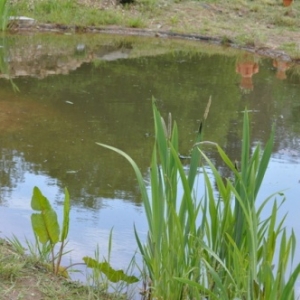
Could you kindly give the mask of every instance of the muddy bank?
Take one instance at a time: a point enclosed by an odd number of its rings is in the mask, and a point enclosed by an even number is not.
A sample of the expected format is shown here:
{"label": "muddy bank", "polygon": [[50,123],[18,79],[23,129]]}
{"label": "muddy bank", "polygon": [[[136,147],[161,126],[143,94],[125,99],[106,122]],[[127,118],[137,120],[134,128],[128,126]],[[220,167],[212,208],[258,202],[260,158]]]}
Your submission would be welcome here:
{"label": "muddy bank", "polygon": [[226,47],[232,47],[270,58],[293,63],[300,63],[300,59],[294,59],[283,51],[269,48],[267,47],[257,47],[249,45],[245,46],[241,46],[229,39],[224,40],[219,38],[201,35],[193,34],[178,33],[169,31],[164,31],[148,29],[143,29],[127,28],[116,26],[70,26],[58,24],[49,24],[51,23],[39,24],[33,20],[29,21],[15,20],[9,24],[9,32],[15,34],[21,34],[33,32],[50,32],[63,34],[68,33],[74,33],[81,34],[79,33],[96,34],[111,34],[133,36],[138,36],[153,37],[171,39],[191,40],[195,41],[211,43]]}

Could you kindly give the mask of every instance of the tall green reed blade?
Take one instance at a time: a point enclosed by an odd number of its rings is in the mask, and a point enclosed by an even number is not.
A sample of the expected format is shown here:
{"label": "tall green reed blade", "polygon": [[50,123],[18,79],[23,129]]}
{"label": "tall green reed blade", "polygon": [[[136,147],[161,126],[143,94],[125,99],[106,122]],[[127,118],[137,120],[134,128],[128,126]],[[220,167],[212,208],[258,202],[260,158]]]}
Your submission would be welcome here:
{"label": "tall green reed blade", "polygon": [[[190,211],[191,213],[191,205],[192,205],[191,201],[186,201],[184,196],[189,194],[187,193],[192,193],[195,180],[198,173],[200,160],[201,159],[201,155],[196,146],[203,140],[203,129],[208,115],[212,100],[210,95],[203,117],[202,121],[200,123],[195,142],[191,152],[191,156],[187,178],[188,176],[189,191],[185,190],[187,192],[183,196],[180,206],[179,215],[180,221],[182,224],[186,223],[185,229],[185,235],[187,238],[190,234],[194,235],[198,234],[195,232],[191,232],[191,227],[189,226],[195,222],[195,219],[190,219],[187,223],[186,220],[187,216],[187,212]],[[200,202],[197,211],[194,212],[198,215],[200,207]],[[193,214],[189,214],[190,218]],[[190,207],[187,207],[188,202]]]}
{"label": "tall green reed blade", "polygon": [[[240,179],[236,179],[236,188],[244,201],[247,201],[247,196],[246,187],[243,183],[247,183],[248,168],[248,164],[250,152],[250,143],[249,124],[249,120],[247,111],[246,109],[244,114],[243,131],[242,151],[241,158],[241,174]],[[242,210],[240,203],[236,199],[235,204],[235,212],[236,220],[234,230],[234,238],[236,243],[240,248],[242,241],[242,237],[245,227],[244,222],[244,218]]]}
{"label": "tall green reed blade", "polygon": [[[194,182],[198,172],[199,164],[201,155],[200,154],[197,148],[198,147],[193,147],[191,155],[190,168],[189,167],[188,178],[189,184],[191,190],[193,188]],[[203,139],[203,128],[208,115],[212,100],[211,95],[208,101],[204,115],[199,127],[195,143],[196,145],[200,143]]]}
{"label": "tall green reed blade", "polygon": [[[241,158],[241,170],[232,169],[232,164],[229,166],[235,174],[236,182],[236,189],[244,202],[247,202],[250,207],[255,205],[257,195],[261,186],[261,184],[268,166],[272,151],[274,140],[274,127],[272,130],[271,135],[262,154],[258,145],[250,158],[250,140],[249,119],[247,111],[245,109],[243,131],[242,151]],[[243,213],[239,201],[235,201],[235,209],[236,221],[234,229],[235,241],[240,247],[242,242],[242,237],[246,230]]]}
{"label": "tall green reed blade", "polygon": [[4,31],[6,30],[9,19],[10,9],[10,2],[6,0],[0,0],[0,26],[2,31]]}
{"label": "tall green reed blade", "polygon": [[[185,299],[188,295],[192,298],[194,294],[193,288],[187,289],[184,284],[175,280],[173,276],[180,277],[188,273],[190,279],[198,280],[200,276],[200,268],[197,267],[190,273],[191,265],[200,266],[199,244],[196,222],[200,207],[193,197],[193,186],[199,164],[200,155],[196,148],[192,151],[191,166],[187,176],[178,154],[178,131],[176,123],[171,124],[171,116],[167,126],[153,101],[153,110],[155,133],[155,141],[153,149],[150,169],[151,189],[151,196],[147,196],[147,190],[140,171],[135,163],[127,154],[120,150],[100,143],[96,143],[101,146],[114,151],[126,158],[132,166],[137,177],[143,200],[149,228],[147,241],[144,245],[140,240],[136,227],[134,230],[138,246],[148,270],[151,281],[151,296],[163,299]],[[178,199],[179,184],[183,191],[182,200]],[[200,129],[197,140],[198,142],[202,133]]]}
{"label": "tall green reed blade", "polygon": [[[142,174],[137,165],[131,157],[123,151],[117,148],[101,143],[95,143],[98,145],[102,147],[113,151],[122,156],[129,162],[133,169],[135,173],[138,183],[141,194],[141,197],[144,205],[145,211],[146,216],[149,228],[149,231],[152,232],[154,224],[152,218],[152,208],[150,200],[147,193],[146,184],[144,181]],[[135,235],[137,239],[138,246],[140,250],[143,255],[145,254],[142,244],[135,229]]]}
{"label": "tall green reed blade", "polygon": [[[228,180],[224,183],[221,175],[205,154],[200,150],[202,157],[206,160],[212,171],[218,189],[219,199],[215,199],[215,195],[209,178],[204,170],[206,189],[206,195],[202,207],[206,222],[202,222],[201,226],[206,228],[201,232],[205,232],[205,240],[208,244],[210,256],[206,257],[207,265],[208,282],[212,282],[212,287],[219,286],[224,293],[222,286],[226,288],[226,295],[231,299],[235,298],[242,299],[294,299],[294,289],[295,279],[300,273],[298,264],[291,276],[285,284],[285,278],[288,262],[292,262],[295,252],[295,237],[293,232],[288,238],[283,225],[286,215],[281,220],[277,220],[278,205],[275,200],[269,217],[262,221],[260,220],[262,211],[275,194],[268,197],[256,208],[255,202],[266,171],[271,155],[274,138],[274,128],[262,154],[259,145],[254,150],[251,157],[250,152],[249,126],[244,124],[241,171],[236,166],[218,145],[216,146],[223,161],[231,170],[235,176],[235,184]],[[275,250],[279,246],[278,262],[273,266],[274,262]],[[246,115],[243,122],[250,122]],[[231,203],[231,197],[235,202],[234,208]],[[218,262],[224,262],[224,266]]]}
{"label": "tall green reed blade", "polygon": [[124,157],[131,165],[135,173],[139,186],[143,202],[144,202],[146,214],[147,219],[152,229],[151,215],[152,211],[151,206],[147,192],[146,187],[142,174],[139,169],[137,165],[131,157],[123,151],[117,148],[101,143],[95,143],[98,145],[104,148],[106,148],[115,152]]}

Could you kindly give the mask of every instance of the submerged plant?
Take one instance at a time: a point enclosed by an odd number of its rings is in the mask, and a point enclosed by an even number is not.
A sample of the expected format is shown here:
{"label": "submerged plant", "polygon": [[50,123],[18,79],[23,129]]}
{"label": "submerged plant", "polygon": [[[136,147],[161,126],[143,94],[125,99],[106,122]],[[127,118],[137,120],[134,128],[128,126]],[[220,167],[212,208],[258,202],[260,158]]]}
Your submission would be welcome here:
{"label": "submerged plant", "polygon": [[[127,159],[132,166],[136,174],[145,210],[149,228],[147,242],[143,244],[135,227],[136,240],[149,276],[148,299],[294,299],[294,284],[300,272],[300,263],[285,281],[289,261],[293,261],[296,243],[294,233],[288,235],[283,225],[285,218],[277,221],[277,212],[284,199],[279,204],[275,198],[270,215],[262,220],[262,212],[268,202],[281,194],[277,193],[258,203],[257,198],[271,155],[274,136],[273,131],[263,153],[258,145],[250,156],[250,144],[249,123],[247,111],[244,116],[243,141],[240,167],[231,161],[222,149],[215,143],[202,141],[202,121],[191,155],[189,167],[183,167],[178,154],[178,134],[176,122],[171,129],[171,118],[167,127],[153,101],[153,109],[155,128],[155,140],[150,167],[151,191],[149,195],[141,173],[135,162],[123,151],[107,145],[98,143],[100,146],[113,150]],[[215,145],[223,161],[232,172],[233,178],[224,179],[211,161],[199,147],[204,144]],[[205,189],[203,198],[199,199],[195,196],[194,183],[199,170],[199,164],[201,156],[211,170],[217,189],[216,193],[207,171],[207,167],[203,167]],[[278,261],[275,261],[275,251],[278,247]],[[183,196],[178,195],[179,189],[183,191]],[[208,115],[206,110],[204,120]]]}

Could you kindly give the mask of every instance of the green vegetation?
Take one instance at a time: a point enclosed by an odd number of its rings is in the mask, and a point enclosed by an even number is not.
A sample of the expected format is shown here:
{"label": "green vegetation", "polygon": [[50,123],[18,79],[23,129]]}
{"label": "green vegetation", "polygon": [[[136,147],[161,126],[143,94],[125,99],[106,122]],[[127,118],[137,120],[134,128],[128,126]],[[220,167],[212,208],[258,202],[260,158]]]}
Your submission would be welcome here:
{"label": "green vegetation", "polygon": [[[153,103],[155,130],[155,141],[151,163],[151,195],[148,195],[145,182],[137,165],[127,154],[120,150],[104,144],[99,145],[117,152],[128,160],[136,174],[146,212],[149,229],[147,242],[143,245],[136,230],[135,234],[150,280],[148,288],[148,296],[152,299],[230,299],[294,299],[294,284],[300,273],[300,263],[286,280],[285,276],[293,259],[296,243],[294,233],[288,234],[283,225],[285,218],[277,220],[277,212],[283,200],[278,204],[276,199],[273,204],[271,213],[266,219],[262,219],[261,214],[268,202],[276,196],[272,195],[261,203],[257,203],[256,199],[268,165],[273,145],[273,132],[263,152],[258,145],[250,156],[250,144],[249,123],[247,111],[244,115],[243,141],[240,167],[231,161],[222,149],[215,143],[202,141],[202,129],[208,112],[207,108],[191,155],[189,169],[184,168],[178,156],[178,134],[176,122],[171,129],[171,116],[167,126]],[[231,171],[234,178],[223,179],[218,171],[202,150],[197,148],[203,145],[214,145],[223,161]],[[214,180],[217,186],[217,194],[215,193],[211,179],[208,175],[207,168],[203,168],[205,183],[205,195],[200,201],[195,194],[194,184],[199,163],[201,156],[212,171]],[[183,196],[179,195],[179,186],[183,187]],[[278,261],[275,261],[275,251],[278,247]]]}
{"label": "green vegetation", "polygon": [[[5,255],[3,259],[3,264],[0,264],[0,271],[2,270],[3,277],[7,279],[19,273],[22,268],[26,266],[26,262],[37,261],[45,269],[52,272],[55,276],[59,275],[69,279],[68,269],[77,265],[86,265],[86,267],[92,269],[92,274],[86,280],[92,284],[89,288],[94,296],[106,295],[108,290],[108,282],[118,283],[122,281],[126,284],[131,284],[137,282],[138,278],[126,275],[123,270],[116,270],[112,268],[109,262],[112,238],[112,230],[109,239],[109,245],[108,261],[101,262],[99,258],[99,248],[95,253],[95,258],[87,257],[83,257],[84,263],[75,263],[66,267],[61,266],[62,256],[70,252],[65,252],[65,247],[67,243],[67,238],[69,229],[70,203],[70,198],[67,189],[65,189],[63,220],[62,230],[61,231],[57,220],[57,215],[47,198],[43,196],[40,190],[34,186],[31,207],[40,213],[33,213],[31,217],[32,226],[36,240],[35,244],[27,240],[26,241],[30,256],[26,257],[25,250],[18,239],[14,236],[13,238],[8,240],[11,246],[16,252],[12,254],[12,259],[21,259],[15,256],[25,257],[25,263],[6,262]],[[54,251],[59,242],[60,244],[57,254]],[[6,245],[4,241],[2,245]],[[15,266],[11,267],[12,263]]]}
{"label": "green vegetation", "polygon": [[[31,217],[32,227],[36,238],[36,242],[39,252],[41,256],[47,258],[49,253],[51,253],[52,272],[56,275],[60,272],[60,265],[66,243],[66,239],[68,234],[69,228],[70,200],[68,191],[65,188],[64,209],[63,220],[63,224],[61,234],[57,219],[57,215],[46,197],[44,197],[38,188],[34,186],[32,199],[31,204],[32,209],[41,213],[33,213]],[[55,256],[54,251],[55,245],[60,241],[60,245],[58,253]]]}
{"label": "green vegetation", "polygon": [[[296,36],[300,23],[300,3],[296,0],[290,7],[284,7],[281,0],[213,0],[184,1],[144,0],[135,0],[132,4],[122,5],[116,0],[111,1],[103,0],[80,0],[76,1],[64,0],[34,0],[30,1],[20,0],[13,0],[12,5],[12,13],[16,16],[26,16],[31,17],[42,23],[55,23],[78,27],[81,31],[87,26],[117,25],[125,28],[135,27],[163,31],[201,35],[208,37],[215,37],[221,41],[228,38],[236,44],[258,47],[266,46],[273,49],[278,48],[292,40],[297,40]],[[289,53],[299,52],[299,43]]]}
{"label": "green vegetation", "polygon": [[26,300],[37,299],[53,300],[51,299],[82,300],[94,300],[98,299],[107,300],[119,300],[124,299],[124,296],[120,294],[108,294],[105,287],[103,287],[99,281],[96,289],[94,286],[84,286],[76,282],[73,282],[61,276],[56,276],[52,273],[50,273],[46,265],[42,263],[39,258],[31,255],[25,255],[24,252],[16,251],[15,245],[12,245],[0,238],[0,299],[22,299]]}
{"label": "green vegetation", "polygon": [[10,2],[6,0],[0,0],[0,29],[3,31],[5,31],[7,27],[8,21],[9,23],[10,11]]}
{"label": "green vegetation", "polygon": [[[155,140],[150,167],[151,193],[148,193],[143,176],[135,162],[125,152],[110,146],[98,143],[102,147],[115,151],[127,159],[135,171],[144,205],[149,228],[147,242],[143,243],[135,229],[136,240],[146,268],[144,276],[146,288],[145,292],[148,299],[279,299],[285,300],[294,299],[294,284],[300,273],[300,265],[290,266],[293,260],[296,244],[294,233],[288,233],[284,226],[285,217],[278,219],[277,211],[285,199],[281,193],[277,193],[258,203],[257,198],[271,155],[274,136],[273,131],[263,151],[258,146],[251,151],[248,115],[246,111],[244,117],[242,150],[240,164],[232,162],[218,144],[203,140],[203,130],[210,106],[209,100],[191,153],[189,167],[183,166],[179,156],[179,139],[177,125],[169,114],[168,123],[164,121],[153,101],[153,109],[155,132]],[[34,247],[28,243],[29,249],[38,249],[39,255],[24,256],[25,252],[19,241],[15,237],[11,242],[15,252],[2,240],[0,255],[1,295],[10,295],[12,288],[10,281],[24,292],[24,286],[18,286],[23,270],[49,269],[49,263],[54,274],[66,275],[60,265],[68,232],[69,222],[70,202],[68,193],[65,189],[64,213],[62,231],[60,232],[56,214],[49,202],[35,186],[33,191],[32,208],[39,212],[32,215],[32,225],[37,238]],[[76,285],[67,291],[72,295],[83,293],[91,299],[104,299],[108,288],[102,285],[103,273],[110,282],[124,281],[129,284],[137,281],[136,277],[126,275],[122,270],[116,271],[111,268],[109,261],[100,262],[98,248],[94,258],[83,257],[85,264],[94,270],[91,280],[93,287],[82,288]],[[205,153],[211,147],[215,147],[225,165],[230,169],[232,177],[224,179]],[[204,196],[199,200],[194,184],[199,173],[199,166],[201,162],[205,185]],[[273,200],[271,213],[263,219],[262,214],[271,200]],[[59,295],[60,291],[49,285],[46,295]],[[61,279],[61,289],[71,286],[65,279]],[[54,246],[61,242],[58,254],[54,254]],[[109,254],[111,250],[112,234],[109,236]],[[43,287],[37,286],[37,293],[42,293]],[[35,272],[31,277],[42,276]],[[278,203],[275,197],[283,198]],[[217,187],[216,193],[212,179]],[[41,260],[46,263],[37,265]],[[295,269],[287,274],[290,268]],[[210,177],[208,169],[213,173]],[[67,300],[69,294],[65,291]]]}
{"label": "green vegetation", "polygon": [[[61,261],[62,257],[65,253],[64,252],[69,229],[70,201],[69,194],[66,188],[65,190],[63,224],[61,234],[57,219],[57,215],[47,198],[43,196],[40,190],[36,187],[34,187],[31,205],[33,209],[41,213],[32,213],[31,220],[33,229],[36,239],[36,245],[41,257],[46,259],[47,262],[50,253],[51,257],[50,261],[52,265],[51,269],[55,275],[61,274],[67,277],[66,269],[75,265],[78,265],[78,263],[72,265],[66,268],[61,268]],[[114,282],[124,281],[129,284],[139,281],[135,276],[128,276],[121,270],[114,270],[107,261],[101,263],[97,260],[89,257],[84,257],[83,260],[87,267],[94,269],[105,274],[105,275],[109,281]],[[59,250],[57,254],[54,254],[54,249],[58,241],[60,244]],[[110,245],[111,243],[111,234],[110,236]]]}

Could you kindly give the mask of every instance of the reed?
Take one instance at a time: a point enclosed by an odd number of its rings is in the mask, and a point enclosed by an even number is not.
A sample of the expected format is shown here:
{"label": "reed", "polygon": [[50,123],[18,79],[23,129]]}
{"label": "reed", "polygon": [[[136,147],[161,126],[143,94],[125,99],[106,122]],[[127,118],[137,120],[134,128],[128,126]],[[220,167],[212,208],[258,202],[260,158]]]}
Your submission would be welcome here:
{"label": "reed", "polygon": [[[226,154],[218,145],[214,144],[223,161],[234,175],[234,179],[224,179],[210,160],[200,148],[200,152],[213,174],[213,179],[217,187],[216,195],[212,182],[204,168],[205,185],[206,189],[204,197],[201,202],[201,210],[203,221],[198,231],[202,246],[202,260],[200,266],[202,273],[202,280],[196,282],[186,278],[177,278],[179,282],[187,283],[191,286],[198,288],[200,294],[212,299],[295,299],[294,288],[295,281],[298,277],[300,269],[300,264],[296,265],[295,270],[288,275],[288,270],[293,269],[288,264],[293,262],[296,244],[296,240],[293,230],[289,235],[284,226],[285,217],[278,220],[277,212],[282,203],[286,200],[282,193],[277,193],[258,203],[258,194],[271,156],[274,137],[274,128],[263,152],[258,145],[251,154],[249,122],[247,111],[244,115],[241,161],[240,170],[237,164],[232,162]],[[270,201],[273,201],[271,213],[264,220],[262,216],[265,207]],[[277,249],[278,261],[274,258]]]}
{"label": "reed", "polygon": [[[147,192],[147,188],[142,175],[137,165],[127,154],[120,150],[104,144],[99,145],[115,151],[125,157],[131,164],[136,174],[141,193],[149,228],[147,242],[143,244],[135,227],[135,234],[138,245],[148,272],[149,279],[148,298],[173,299],[182,299],[199,295],[198,291],[176,280],[175,277],[187,277],[191,280],[197,281],[202,273],[197,269],[191,270],[191,266],[200,266],[201,258],[199,250],[200,241],[197,236],[197,221],[200,209],[200,204],[193,195],[193,188],[199,165],[200,153],[195,147],[191,154],[191,162],[188,172],[183,166],[178,155],[178,132],[176,122],[172,125],[171,115],[169,115],[168,124],[165,123],[153,102],[153,111],[155,127],[155,140],[150,167],[151,189],[151,196]],[[202,131],[203,121],[200,126],[196,142],[200,142],[202,138]],[[179,189],[183,189],[183,196],[178,195]]]}
{"label": "reed", "polygon": [[[150,184],[151,192],[147,193],[147,186],[137,165],[126,153],[113,147],[98,143],[103,147],[113,150],[126,158],[134,169],[141,193],[149,228],[147,240],[144,244],[139,237],[138,228],[134,228],[137,243],[149,276],[147,299],[294,299],[294,284],[300,272],[299,264],[285,281],[285,276],[294,255],[296,243],[294,233],[288,234],[283,224],[285,217],[277,221],[277,213],[280,206],[285,199],[281,193],[277,193],[258,203],[257,198],[271,156],[274,137],[274,129],[263,152],[258,145],[251,154],[248,113],[244,113],[243,140],[240,167],[229,159],[225,152],[216,143],[203,141],[202,130],[210,106],[210,101],[201,123],[195,145],[192,150],[189,166],[183,166],[178,155],[178,129],[175,121],[172,125],[171,115],[166,124],[153,102],[153,110],[155,129],[155,138],[150,167]],[[213,145],[217,150],[224,163],[232,171],[232,178],[224,179],[201,148],[203,144]],[[194,183],[201,168],[203,172],[205,184],[204,196],[200,199],[196,197]],[[272,211],[268,217],[262,219],[262,212],[269,201],[273,201]],[[278,261],[275,261],[275,248],[279,248]],[[208,175],[208,168],[212,171],[213,179]],[[212,179],[217,187],[215,191]],[[199,167],[202,159],[202,168]]]}

